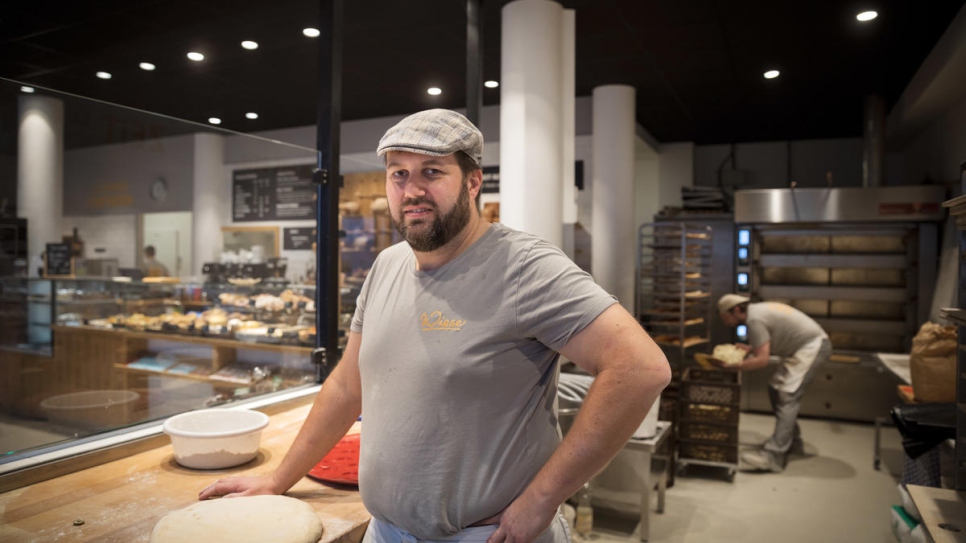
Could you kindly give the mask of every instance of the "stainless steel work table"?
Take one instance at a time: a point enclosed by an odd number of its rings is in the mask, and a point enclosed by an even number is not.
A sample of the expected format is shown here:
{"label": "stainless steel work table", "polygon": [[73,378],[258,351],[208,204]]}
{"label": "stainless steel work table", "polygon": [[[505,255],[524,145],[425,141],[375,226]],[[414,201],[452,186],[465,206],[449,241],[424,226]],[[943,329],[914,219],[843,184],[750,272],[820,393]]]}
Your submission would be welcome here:
{"label": "stainless steel work table", "polygon": [[[644,457],[642,461],[646,467],[643,471],[643,487],[641,499],[640,540],[645,543],[649,538],[650,516],[650,501],[652,489],[654,485],[652,476],[653,474],[652,455],[671,434],[672,423],[668,421],[657,421],[657,433],[650,438],[642,439],[630,438],[624,448],[644,452]],[[661,468],[656,472],[658,492],[656,509],[659,514],[664,512],[668,465],[669,463],[666,459],[661,462]]]}

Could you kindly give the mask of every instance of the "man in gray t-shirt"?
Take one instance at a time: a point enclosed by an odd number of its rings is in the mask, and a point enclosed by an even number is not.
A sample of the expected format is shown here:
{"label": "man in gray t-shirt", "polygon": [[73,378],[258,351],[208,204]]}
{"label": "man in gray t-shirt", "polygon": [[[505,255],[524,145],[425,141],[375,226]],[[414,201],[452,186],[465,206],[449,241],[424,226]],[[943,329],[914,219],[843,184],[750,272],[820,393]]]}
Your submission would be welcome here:
{"label": "man in gray t-shirt", "polygon": [[816,371],[830,357],[831,345],[827,335],[818,323],[799,310],[788,305],[774,302],[751,303],[747,297],[727,293],[718,301],[718,309],[723,322],[730,327],[745,325],[748,331],[748,355],[736,368],[743,370],[759,369],[767,366],[771,355],[780,356],[781,362],[770,380],[769,395],[776,417],[775,429],[770,439],[764,443],[760,450],[744,452],[741,457],[744,463],[757,471],[783,471],[788,451],[802,448],[801,433],[797,420],[804,391],[814,378]]}
{"label": "man in gray t-shirt", "polygon": [[[362,413],[360,493],[372,516],[364,543],[398,543],[417,540],[566,543],[570,536],[557,508],[612,459],[638,427],[671,376],[666,358],[634,318],[553,245],[530,235],[484,221],[473,203],[482,186],[482,133],[463,116],[448,110],[430,110],[411,115],[385,132],[377,151],[386,161],[386,190],[392,222],[405,241],[380,253],[360,293],[344,355],[323,386],[293,446],[277,470],[268,476],[221,479],[201,492],[200,497],[284,493],[329,451]],[[561,440],[555,415],[559,353],[596,377],[567,436]]]}

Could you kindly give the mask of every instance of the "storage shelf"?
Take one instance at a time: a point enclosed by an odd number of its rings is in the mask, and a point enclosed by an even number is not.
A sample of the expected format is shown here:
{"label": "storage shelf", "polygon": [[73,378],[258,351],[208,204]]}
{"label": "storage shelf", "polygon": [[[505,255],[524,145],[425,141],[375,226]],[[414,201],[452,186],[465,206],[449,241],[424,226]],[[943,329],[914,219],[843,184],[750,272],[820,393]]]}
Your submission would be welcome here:
{"label": "storage shelf", "polygon": [[652,338],[659,345],[669,347],[681,347],[685,349],[693,348],[693,347],[709,343],[709,338],[687,338],[683,341],[665,340],[659,335]]}
{"label": "storage shelf", "polygon": [[210,337],[172,334],[161,332],[143,332],[120,329],[109,329],[91,326],[67,326],[57,325],[52,327],[55,331],[59,329],[80,330],[110,334],[118,334],[128,338],[137,339],[156,340],[203,345],[214,347],[298,354],[310,356],[314,348],[301,346],[274,344],[252,343],[231,339],[214,338]]}
{"label": "storage shelf", "polygon": [[142,368],[133,368],[126,364],[114,364],[115,368],[136,374],[160,376],[206,382],[211,382],[228,387],[240,387],[249,386],[253,383],[242,383],[237,381],[225,380],[212,376],[204,376],[181,373],[170,372],[163,370],[153,370]]}

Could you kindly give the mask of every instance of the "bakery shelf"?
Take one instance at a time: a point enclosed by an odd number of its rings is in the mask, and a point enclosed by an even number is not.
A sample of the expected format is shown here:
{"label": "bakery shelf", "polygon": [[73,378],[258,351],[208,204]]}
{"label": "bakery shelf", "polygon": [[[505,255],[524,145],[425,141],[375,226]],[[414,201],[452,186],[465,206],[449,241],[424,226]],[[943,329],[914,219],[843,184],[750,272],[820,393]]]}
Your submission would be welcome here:
{"label": "bakery shelf", "polygon": [[113,329],[91,326],[57,326],[52,327],[55,331],[59,329],[82,330],[112,334],[116,334],[131,339],[158,340],[225,348],[298,354],[310,356],[314,348],[291,345],[244,342],[234,339],[227,339],[167,333],[163,332],[137,331],[122,329]]}

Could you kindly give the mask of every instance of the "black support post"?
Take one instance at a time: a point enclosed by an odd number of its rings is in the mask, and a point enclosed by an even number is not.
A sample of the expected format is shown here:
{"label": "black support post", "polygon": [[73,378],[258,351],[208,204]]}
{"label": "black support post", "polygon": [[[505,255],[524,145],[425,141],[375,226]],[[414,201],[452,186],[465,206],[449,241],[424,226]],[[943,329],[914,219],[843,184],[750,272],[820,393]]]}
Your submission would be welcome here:
{"label": "black support post", "polygon": [[480,27],[480,0],[467,0],[466,6],[467,18],[466,78],[467,119],[479,128],[482,105],[482,33]]}
{"label": "black support post", "polygon": [[342,83],[342,28],[343,0],[321,0],[320,4],[317,129],[317,147],[318,163],[314,178],[317,185],[316,288],[316,348],[313,354],[313,361],[316,365],[316,382],[323,382],[340,358],[338,333],[339,319],[339,240],[338,207],[341,178],[339,165]]}

